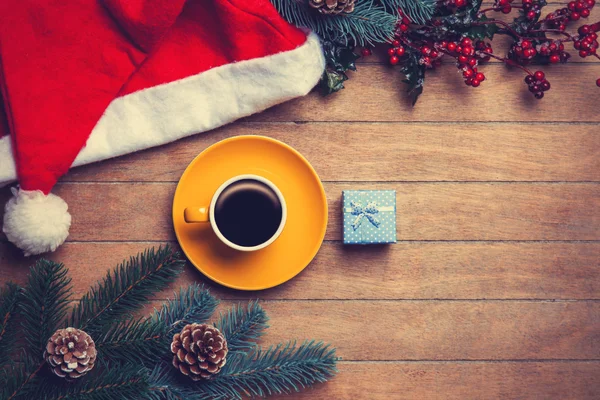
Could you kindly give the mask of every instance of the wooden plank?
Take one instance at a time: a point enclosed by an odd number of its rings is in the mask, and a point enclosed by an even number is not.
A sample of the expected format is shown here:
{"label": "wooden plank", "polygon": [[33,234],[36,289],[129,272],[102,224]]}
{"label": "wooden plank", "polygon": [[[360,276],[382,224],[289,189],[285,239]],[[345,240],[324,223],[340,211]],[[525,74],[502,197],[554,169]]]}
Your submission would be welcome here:
{"label": "wooden plank", "polygon": [[253,134],[265,135],[284,141],[299,150],[313,165],[324,181],[594,181],[600,180],[600,132],[595,125],[482,124],[464,123],[456,125],[420,124],[342,123],[312,124],[276,123],[239,123],[164,146],[73,170],[61,181],[177,181],[190,161],[201,151],[210,145],[230,136]]}
{"label": "wooden plank", "polygon": [[478,89],[465,86],[455,67],[449,65],[427,74],[424,93],[415,107],[411,106],[402,81],[403,75],[395,68],[383,68],[379,65],[365,65],[345,83],[346,89],[339,93],[325,97],[316,92],[304,97],[274,107],[247,120],[256,121],[444,121],[491,121],[548,122],[565,121],[600,122],[600,114],[590,105],[600,94],[595,84],[599,74],[598,63],[556,65],[547,69],[547,77],[553,87],[540,102],[528,92],[523,71],[508,68],[495,63],[481,68],[488,78]]}
{"label": "wooden plank", "polygon": [[[283,301],[273,300],[261,302],[270,317],[270,328],[262,343],[268,345],[295,339],[299,341],[311,339],[323,340],[336,346],[339,355],[346,361],[362,360],[373,361],[428,360],[438,361],[467,360],[600,360],[600,302],[590,301],[533,302],[529,301],[379,301],[358,300],[302,301],[295,300]],[[232,302],[224,301],[217,312],[231,306]]]}
{"label": "wooden plank", "polygon": [[[524,183],[391,183],[387,184],[365,183],[326,183],[325,187],[329,204],[329,224],[326,239],[341,240],[341,190],[356,189],[392,189],[397,191],[397,227],[399,240],[600,240],[600,185],[592,183],[550,184]],[[76,241],[147,241],[174,240],[170,210],[175,187],[175,183],[147,183],[143,184],[113,183],[66,183],[57,185],[54,192],[66,200],[74,217],[69,240]],[[2,190],[3,198],[8,198],[8,190]]]}
{"label": "wooden plank", "polygon": [[359,399],[380,400],[393,400],[412,399],[425,400],[438,399],[453,400],[476,399],[481,400],[504,399],[537,400],[542,399],[571,400],[600,399],[600,362],[577,362],[559,363],[555,362],[501,363],[355,363],[342,362],[339,367],[341,373],[328,383],[316,386],[302,393],[289,396],[276,396],[272,399],[351,400]]}
{"label": "wooden plank", "polygon": [[[204,282],[218,298],[225,299],[401,299],[600,299],[600,270],[599,265],[600,243],[520,243],[422,242],[402,243],[383,249],[379,247],[349,248],[338,242],[325,242],[316,258],[304,272],[286,284],[270,290],[258,292],[243,292],[229,290],[214,284],[189,265],[173,287],[161,294],[162,298],[170,297],[174,288],[197,282]],[[79,243],[65,244],[47,257],[63,263],[69,268],[74,288],[74,297],[79,298],[110,269],[127,258],[159,243]],[[36,259],[22,257],[12,246],[0,243],[0,283],[11,279],[24,284],[28,268]]]}

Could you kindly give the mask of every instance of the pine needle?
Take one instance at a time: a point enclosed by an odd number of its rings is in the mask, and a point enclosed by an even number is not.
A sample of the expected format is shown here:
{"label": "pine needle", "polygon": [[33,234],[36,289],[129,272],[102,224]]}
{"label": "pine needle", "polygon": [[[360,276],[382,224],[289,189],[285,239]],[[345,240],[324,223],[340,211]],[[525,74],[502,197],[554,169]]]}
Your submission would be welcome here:
{"label": "pine needle", "polygon": [[211,317],[219,303],[217,299],[212,296],[209,291],[202,286],[195,283],[185,289],[181,288],[179,292],[174,294],[174,299],[170,299],[165,302],[160,309],[155,311],[153,318],[158,321],[162,321],[168,326],[170,331],[177,332],[190,323],[203,323]]}
{"label": "pine needle", "polygon": [[233,352],[250,350],[256,345],[255,341],[261,336],[268,327],[268,317],[265,311],[258,303],[258,301],[248,303],[247,307],[240,305],[235,305],[223,315],[221,315],[219,320],[215,326],[222,332],[226,339],[228,344],[229,350]]}
{"label": "pine needle", "polygon": [[16,342],[18,329],[15,319],[17,312],[18,301],[21,294],[21,288],[13,283],[9,282],[0,291],[0,369],[8,363],[11,359],[11,353]]}
{"label": "pine needle", "polygon": [[130,317],[131,313],[141,308],[153,294],[165,288],[169,283],[173,282],[182,270],[185,263],[180,257],[178,253],[174,253],[168,245],[157,250],[150,249],[123,263],[108,273],[104,279],[87,293],[74,308],[68,325],[87,331],[90,335],[101,332],[107,332],[105,325],[114,323],[115,319],[126,318]]}
{"label": "pine needle", "polygon": [[357,1],[354,11],[348,14],[328,15],[321,14],[309,7],[305,1],[299,0],[270,0],[278,11],[288,22],[300,27],[305,27],[313,31],[324,39],[341,42],[347,44],[351,41],[358,46],[389,42],[393,36],[398,18],[397,12],[391,14],[386,12],[382,6],[376,4],[372,1]]}
{"label": "pine needle", "polygon": [[336,364],[338,359],[335,355],[335,350],[319,342],[310,341],[304,343],[298,347],[292,342],[271,347],[265,351],[257,347],[249,353],[235,353],[228,361],[222,372],[213,379],[198,384],[197,389],[217,398],[222,397],[229,399],[235,399],[263,397],[274,394],[287,394],[299,391],[318,382],[325,382],[334,376],[337,372]]}
{"label": "pine needle", "polygon": [[437,2],[436,0],[380,0],[384,7],[388,12],[395,13],[400,9],[413,23],[420,24],[424,24],[428,21],[431,20],[435,11]]}
{"label": "pine needle", "polygon": [[22,327],[26,341],[28,353],[37,357],[41,360],[48,339],[58,329],[66,314],[69,300],[70,286],[71,279],[67,277],[68,271],[63,264],[59,264],[49,260],[41,259],[31,268],[28,281],[22,293],[19,305],[19,313],[22,318]]}

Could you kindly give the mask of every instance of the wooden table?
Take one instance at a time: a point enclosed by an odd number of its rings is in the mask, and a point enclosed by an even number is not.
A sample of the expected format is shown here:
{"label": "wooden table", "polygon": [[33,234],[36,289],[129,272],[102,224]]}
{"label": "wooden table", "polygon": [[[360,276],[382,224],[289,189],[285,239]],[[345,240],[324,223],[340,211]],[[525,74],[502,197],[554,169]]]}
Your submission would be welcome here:
{"label": "wooden table", "polygon": [[[325,242],[314,262],[294,280],[275,289],[256,293],[235,292],[212,284],[189,265],[176,286],[196,281],[206,283],[225,304],[259,297],[273,322],[264,344],[291,339],[319,338],[334,344],[342,357],[339,377],[293,399],[567,399],[600,398],[600,111],[600,89],[593,84],[600,75],[600,64],[585,62],[546,69],[553,88],[541,103],[528,93],[520,71],[510,71],[495,62],[482,68],[488,78],[479,89],[467,88],[451,64],[428,75],[425,93],[413,110],[404,98],[400,72],[379,63],[375,56],[355,73],[343,92],[326,98],[314,93],[229,126],[148,151],[71,171],[54,190],[68,202],[74,219],[69,241],[50,257],[70,267],[77,297],[121,259],[151,246],[175,242],[170,216],[171,203],[178,178],[192,158],[209,145],[233,135],[258,134],[274,137],[294,146],[310,160],[324,181],[330,207],[330,221]],[[345,247],[341,244],[341,190],[379,188],[397,190],[398,244],[389,246]],[[3,238],[0,243],[0,283],[10,279],[23,283],[31,259],[25,259]],[[9,197],[6,189],[0,191],[1,203]]]}

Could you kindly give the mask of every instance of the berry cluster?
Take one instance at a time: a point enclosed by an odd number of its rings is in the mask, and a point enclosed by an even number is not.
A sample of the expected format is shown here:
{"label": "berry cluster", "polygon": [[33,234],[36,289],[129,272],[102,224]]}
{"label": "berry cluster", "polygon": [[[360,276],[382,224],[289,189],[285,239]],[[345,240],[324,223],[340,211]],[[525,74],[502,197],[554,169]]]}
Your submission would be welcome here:
{"label": "berry cluster", "polygon": [[534,21],[538,19],[541,13],[542,6],[539,4],[534,0],[522,0],[522,7],[525,17],[530,21]]}
{"label": "berry cluster", "polygon": [[570,57],[570,54],[565,51],[565,47],[563,43],[558,40],[553,41],[549,41],[541,43],[538,47],[538,55],[546,57],[547,62],[554,64],[559,62],[566,63]]}
{"label": "berry cluster", "polygon": [[505,14],[509,14],[512,10],[512,6],[511,3],[515,0],[496,0],[493,6],[494,11],[499,11]]}
{"label": "berry cluster", "polygon": [[429,68],[439,67],[442,64],[440,59],[444,54],[435,48],[438,47],[433,43],[427,43],[420,47],[421,56],[420,61],[419,59],[420,64],[424,65]]}
{"label": "berry cluster", "polygon": [[596,55],[599,44],[598,41],[598,35],[592,29],[589,25],[584,25],[579,28],[578,32],[580,36],[573,44],[575,49],[579,50],[580,57],[584,58],[591,55]]}
{"label": "berry cluster", "polygon": [[456,59],[458,69],[462,72],[465,83],[469,86],[478,87],[485,79],[484,73],[478,72],[477,68],[479,61],[485,61],[490,58],[482,52],[492,53],[491,47],[483,41],[477,41],[474,46],[473,42],[469,37],[464,37],[458,42],[442,42],[438,45],[448,54]]}
{"label": "berry cluster", "polygon": [[392,42],[391,46],[388,50],[387,52],[389,57],[389,62],[391,65],[395,65],[399,63],[401,57],[404,56],[405,52],[406,52],[405,48],[401,45],[400,41],[396,39]]}
{"label": "berry cluster", "polygon": [[559,9],[547,15],[545,21],[548,27],[562,31],[565,31],[569,21],[576,21],[580,19],[589,17],[591,9],[595,6],[595,0],[579,0],[575,1],[570,1],[566,7]]}
{"label": "berry cluster", "polygon": [[532,74],[525,77],[525,83],[527,83],[530,92],[532,92],[537,99],[542,99],[544,96],[544,92],[548,91],[551,86],[549,82],[545,77],[545,73],[541,71],[537,71]]}
{"label": "berry cluster", "polygon": [[528,64],[538,53],[531,40],[523,39],[514,42],[511,47],[508,54],[509,58],[518,62],[521,64]]}

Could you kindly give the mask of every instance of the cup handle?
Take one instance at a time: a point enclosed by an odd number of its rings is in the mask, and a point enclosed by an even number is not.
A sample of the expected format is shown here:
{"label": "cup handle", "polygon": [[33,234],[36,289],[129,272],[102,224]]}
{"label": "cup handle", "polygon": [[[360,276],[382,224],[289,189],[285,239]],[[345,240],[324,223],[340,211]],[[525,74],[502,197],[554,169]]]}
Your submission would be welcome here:
{"label": "cup handle", "polygon": [[192,223],[209,222],[209,216],[208,207],[189,207],[184,209],[184,219],[186,223]]}

